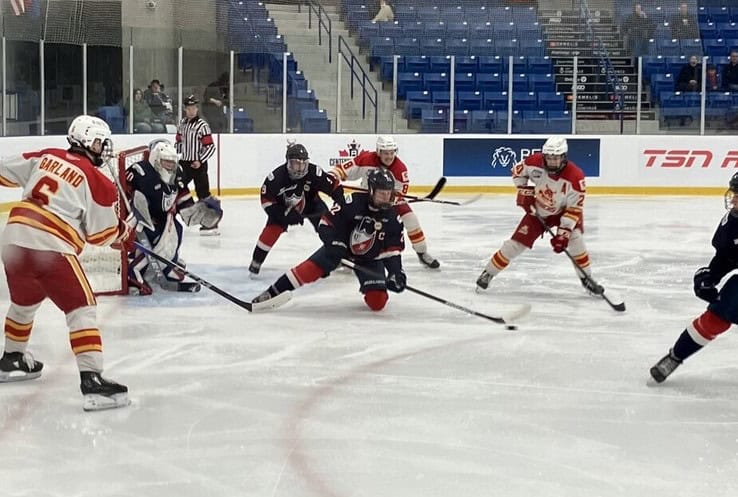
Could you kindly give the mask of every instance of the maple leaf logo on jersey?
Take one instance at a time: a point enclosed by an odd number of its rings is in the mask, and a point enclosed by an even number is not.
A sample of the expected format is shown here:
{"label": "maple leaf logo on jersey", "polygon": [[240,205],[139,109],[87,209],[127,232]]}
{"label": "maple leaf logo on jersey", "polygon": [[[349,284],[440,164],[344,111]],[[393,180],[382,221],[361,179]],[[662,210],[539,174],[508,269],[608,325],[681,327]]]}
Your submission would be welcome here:
{"label": "maple leaf logo on jersey", "polygon": [[285,202],[287,209],[291,211],[295,211],[302,214],[305,206],[305,200],[304,196],[302,192],[298,195],[293,194],[285,196]]}
{"label": "maple leaf logo on jersey", "polygon": [[369,217],[364,217],[356,227],[352,231],[350,239],[350,248],[352,253],[356,255],[364,255],[373,247],[377,234],[375,227],[375,220]]}
{"label": "maple leaf logo on jersey", "polygon": [[365,151],[361,149],[361,145],[355,139],[347,144],[347,149],[339,150],[338,153],[339,157],[330,158],[329,162],[331,167],[347,162],[357,156],[361,153]]}
{"label": "maple leaf logo on jersey", "polygon": [[508,147],[498,147],[494,152],[490,165],[494,168],[499,167],[507,168],[516,163],[517,163],[517,154],[512,148]]}

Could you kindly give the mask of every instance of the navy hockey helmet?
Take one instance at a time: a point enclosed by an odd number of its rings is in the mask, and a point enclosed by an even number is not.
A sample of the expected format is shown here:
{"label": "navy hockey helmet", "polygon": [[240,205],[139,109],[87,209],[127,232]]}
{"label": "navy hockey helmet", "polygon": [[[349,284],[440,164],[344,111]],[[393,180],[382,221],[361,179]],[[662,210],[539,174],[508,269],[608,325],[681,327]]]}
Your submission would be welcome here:
{"label": "navy hockey helmet", "polygon": [[307,149],[303,145],[295,143],[289,144],[286,152],[287,168],[290,178],[295,179],[299,179],[305,176],[308,172],[309,156]]}
{"label": "navy hockey helmet", "polygon": [[729,187],[724,196],[725,208],[729,211],[731,215],[738,217],[738,172],[733,175],[729,181]]}
{"label": "navy hockey helmet", "polygon": [[394,179],[390,172],[383,168],[378,168],[371,171],[367,177],[367,182],[370,201],[371,205],[378,209],[387,209],[392,207],[394,199]]}

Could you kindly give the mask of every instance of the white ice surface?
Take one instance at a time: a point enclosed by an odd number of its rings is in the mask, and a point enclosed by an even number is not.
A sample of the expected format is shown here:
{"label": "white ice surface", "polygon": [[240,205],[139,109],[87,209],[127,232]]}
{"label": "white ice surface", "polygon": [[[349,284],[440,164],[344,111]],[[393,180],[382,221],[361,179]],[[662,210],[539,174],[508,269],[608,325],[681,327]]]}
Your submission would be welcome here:
{"label": "white ice surface", "polygon": [[[270,313],[251,314],[211,292],[100,299],[99,320],[103,335],[107,376],[128,385],[133,403],[129,408],[85,414],[63,314],[47,302],[36,317],[30,350],[46,365],[41,379],[0,386],[0,496],[158,497],[233,496],[266,497],[488,497],[737,496],[738,492],[738,340],[730,332],[690,359],[661,386],[648,386],[648,368],[667,351],[687,323],[705,309],[692,293],[692,273],[711,258],[710,238],[723,213],[722,198],[589,197],[586,208],[586,237],[596,279],[626,300],[628,312],[618,315],[601,300],[586,295],[566,257],[554,254],[545,238],[495,279],[485,294],[474,293],[474,281],[488,258],[511,233],[521,214],[510,195],[488,196],[466,207],[414,204],[433,254],[443,263],[440,272],[422,268],[409,246],[404,259],[410,285],[479,311],[494,315],[525,301],[534,305],[517,332],[410,293],[392,294],[386,310],[374,314],[364,306],[354,275],[342,271],[296,292],[288,306]],[[221,238],[200,238],[196,230],[187,231],[183,255],[192,271],[242,299],[250,299],[320,244],[309,225],[292,229],[276,245],[257,280],[248,279],[246,267],[265,218],[256,199],[225,199]],[[2,282],[0,305],[7,307],[7,290]]]}

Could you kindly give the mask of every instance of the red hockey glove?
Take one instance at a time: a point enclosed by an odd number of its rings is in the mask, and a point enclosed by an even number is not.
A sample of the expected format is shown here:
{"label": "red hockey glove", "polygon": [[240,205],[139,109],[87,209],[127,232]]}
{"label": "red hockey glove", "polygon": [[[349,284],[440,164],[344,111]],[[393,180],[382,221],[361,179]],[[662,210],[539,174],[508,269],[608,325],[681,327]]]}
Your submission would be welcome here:
{"label": "red hockey glove", "polygon": [[532,207],[535,203],[535,190],[533,186],[524,186],[518,188],[516,200],[516,205],[521,206],[526,213],[530,213]]}
{"label": "red hockey glove", "polygon": [[559,227],[555,236],[551,240],[551,244],[553,248],[554,252],[558,253],[562,252],[567,248],[570,238],[571,231],[565,228]]}
{"label": "red hockey glove", "polygon": [[134,250],[134,242],[136,239],[137,228],[138,222],[133,214],[129,214],[127,218],[119,221],[119,234],[117,240],[112,244],[112,248],[125,250],[126,252],[130,252]]}

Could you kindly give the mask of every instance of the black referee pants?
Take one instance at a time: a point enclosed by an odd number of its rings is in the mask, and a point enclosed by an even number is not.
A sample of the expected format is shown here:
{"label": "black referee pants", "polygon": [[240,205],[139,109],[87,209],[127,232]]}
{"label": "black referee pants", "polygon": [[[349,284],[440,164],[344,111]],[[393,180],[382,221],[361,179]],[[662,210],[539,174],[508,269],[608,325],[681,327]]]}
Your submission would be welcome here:
{"label": "black referee pants", "polygon": [[185,182],[186,185],[189,185],[190,181],[194,181],[196,195],[199,201],[211,195],[208,174],[208,165],[207,161],[201,162],[200,168],[194,169],[191,167],[192,161],[181,160],[180,165],[182,169]]}

